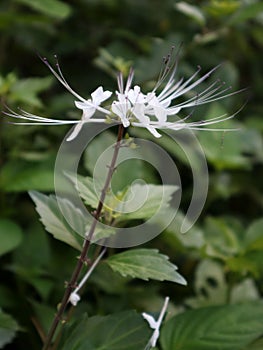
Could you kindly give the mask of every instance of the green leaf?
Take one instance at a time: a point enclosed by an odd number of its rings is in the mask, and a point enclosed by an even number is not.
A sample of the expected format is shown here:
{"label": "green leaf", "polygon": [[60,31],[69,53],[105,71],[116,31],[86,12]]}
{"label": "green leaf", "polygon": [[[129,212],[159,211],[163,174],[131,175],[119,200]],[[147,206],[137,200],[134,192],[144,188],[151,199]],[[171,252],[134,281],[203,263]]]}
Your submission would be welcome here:
{"label": "green leaf", "polygon": [[238,12],[237,10],[229,21],[229,24],[236,24],[244,22],[250,19],[256,18],[258,16],[263,12],[263,3],[259,2],[257,3],[255,3],[249,4],[240,8]]}
{"label": "green leaf", "polygon": [[113,270],[120,273],[123,277],[129,276],[146,280],[152,279],[162,281],[166,280],[186,285],[186,281],[177,271],[177,266],[173,264],[168,261],[168,257],[159,253],[158,250],[152,249],[133,249],[112,256],[106,260],[106,261]]}
{"label": "green leaf", "polygon": [[21,79],[16,82],[12,87],[10,90],[11,91],[10,95],[10,99],[15,100],[13,101],[28,104],[35,107],[42,107],[43,105],[41,101],[37,96],[37,94],[45,90],[46,90],[52,85],[53,79],[52,77],[47,77],[43,78],[35,78]]}
{"label": "green leaf", "polygon": [[[187,249],[190,248],[195,248],[200,249],[204,244],[204,237],[203,233],[197,225],[193,225],[190,230],[185,233],[181,233],[181,228],[184,220],[186,219],[187,224],[190,226],[190,222],[185,217],[185,215],[179,210],[178,210],[175,217],[167,228],[165,232],[163,237],[168,243],[168,244],[176,249],[178,248],[178,240],[181,244],[181,245]],[[166,210],[169,218],[171,216],[170,212],[173,211],[173,207]],[[163,215],[159,220],[165,221],[166,219]]]}
{"label": "green leaf", "polygon": [[9,220],[4,219],[0,219],[0,243],[1,241],[0,248],[0,255],[6,254],[7,253],[15,249],[22,241],[23,236],[22,231],[18,225],[13,222]]}
{"label": "green leaf", "polygon": [[170,185],[161,185],[143,184],[135,183],[130,186],[125,194],[122,199],[122,203],[115,209],[121,213],[119,220],[124,221],[122,220],[138,219],[144,219],[152,217],[158,210],[163,211],[168,209],[172,196],[179,187]]}
{"label": "green leaf", "polygon": [[46,1],[38,0],[16,0],[16,1],[24,4],[27,5],[33,9],[42,13],[46,15],[60,19],[64,19],[68,17],[70,15],[71,11],[71,7],[63,1],[64,2],[57,0],[44,0]]}
{"label": "green leaf", "polygon": [[248,250],[263,250],[263,218],[253,222],[248,229],[245,236],[245,242],[244,242],[247,249]]}
{"label": "green leaf", "polygon": [[263,348],[263,338],[261,338],[257,340],[251,344],[249,344],[249,346],[245,348],[242,348],[242,350],[262,350]]}
{"label": "green leaf", "polygon": [[[47,231],[53,235],[57,239],[64,242],[81,251],[84,236],[89,230],[93,219],[91,215],[86,215],[79,209],[74,206],[68,199],[55,197],[54,195],[47,196],[37,192],[33,191],[29,193],[36,205],[36,209],[39,214],[44,225]],[[97,224],[93,237],[93,242],[110,236],[115,233],[114,228],[101,226]],[[64,217],[58,205],[63,208],[63,213],[76,229],[76,233]]]}
{"label": "green leaf", "polygon": [[4,191],[11,192],[17,192],[33,190],[50,191],[54,190],[54,173],[53,162],[43,163],[35,162],[37,163],[21,161],[13,160],[7,163],[1,170],[0,174],[1,180],[1,187]]}
{"label": "green leaf", "polygon": [[[115,217],[117,222],[135,219],[146,219],[151,217],[159,210],[167,210],[173,194],[178,188],[177,186],[167,185],[158,185],[134,183],[123,191],[119,191],[116,195],[111,191],[108,191],[104,204],[103,212],[109,210]],[[96,181],[96,187],[94,184],[94,178],[78,176],[76,187],[80,195],[85,201],[85,203],[93,208],[97,207],[100,195],[99,191],[104,185],[97,180]],[[72,179],[70,175],[67,176]]]}
{"label": "green leaf", "polygon": [[2,312],[0,308],[0,349],[4,348],[5,345],[9,343],[11,343],[15,336],[17,331],[19,330],[19,327],[17,323],[11,316],[7,314]]}
{"label": "green leaf", "polygon": [[66,327],[62,340],[58,349],[61,350],[105,350],[133,350],[144,349],[151,335],[151,331],[140,314],[138,314],[134,311],[127,311],[106,316],[89,317],[86,315],[80,320],[78,320],[71,326]]}
{"label": "green leaf", "polygon": [[41,220],[45,227],[47,231],[53,235],[57,239],[62,241],[79,250],[81,250],[81,243],[83,240],[80,235],[76,234],[66,221],[61,212],[58,205],[57,200],[59,200],[61,205],[67,210],[68,214],[74,221],[79,230],[85,234],[85,219],[81,211],[75,208],[67,199],[57,198],[53,195],[49,196],[44,195],[38,192],[33,191],[29,193],[36,206],[36,209],[40,216]]}
{"label": "green leaf", "polygon": [[[82,199],[84,199],[85,203],[93,208],[97,208],[99,201],[100,193],[97,193],[95,188],[93,179],[90,177],[85,177],[78,175],[77,178],[77,183],[73,182]],[[67,177],[73,181],[75,181],[73,176],[67,174]]]}
{"label": "green leaf", "polygon": [[239,303],[252,301],[259,300],[260,298],[260,294],[257,288],[256,284],[254,280],[250,278],[246,278],[238,284],[233,287],[231,291],[230,297],[231,303]]}
{"label": "green leaf", "polygon": [[205,231],[204,229],[206,244],[206,253],[210,256],[220,258],[224,260],[234,255],[240,251],[242,246],[240,238],[240,232],[238,231],[239,227],[237,222],[231,218],[219,218],[207,217],[205,224]]}
{"label": "green leaf", "polygon": [[125,293],[125,285],[129,280],[130,282],[131,278],[126,278],[122,277],[120,274],[117,274],[110,268],[108,264],[102,263],[103,264],[99,264],[91,275],[89,279],[89,283],[95,284],[98,288],[103,290],[104,291],[108,294],[120,294]]}
{"label": "green leaf", "polygon": [[234,305],[214,306],[184,312],[166,322],[162,329],[161,336],[162,350],[173,350],[177,349],[184,350],[209,350],[214,349],[227,350],[241,350],[247,345],[254,341],[262,334],[263,312],[263,305],[260,301],[256,303],[250,303]]}
{"label": "green leaf", "polygon": [[236,256],[231,258],[226,261],[227,267],[230,271],[237,272],[238,272],[243,275],[245,275],[248,273],[252,273],[258,279],[263,272],[262,251],[252,251],[254,252],[249,252],[245,255]]}

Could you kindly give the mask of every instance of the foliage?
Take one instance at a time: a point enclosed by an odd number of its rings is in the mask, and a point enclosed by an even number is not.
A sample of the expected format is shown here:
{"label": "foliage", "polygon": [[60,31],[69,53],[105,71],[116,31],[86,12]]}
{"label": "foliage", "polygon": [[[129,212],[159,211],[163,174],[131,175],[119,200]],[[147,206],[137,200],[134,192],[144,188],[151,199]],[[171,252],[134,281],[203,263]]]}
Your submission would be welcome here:
{"label": "foliage", "polygon": [[[99,84],[114,91],[116,87],[116,72],[121,70],[126,77],[131,65],[136,69],[135,79],[145,91],[153,87],[161,67],[162,56],[169,52],[171,45],[181,46],[177,77],[190,76],[199,64],[204,72],[223,62],[216,76],[236,90],[248,87],[247,91],[196,109],[191,117],[203,119],[224,114],[240,113],[221,127],[238,129],[233,132],[200,132],[196,134],[204,150],[209,168],[209,191],[204,209],[196,224],[185,234],[180,234],[180,227],[191,198],[192,182],[191,167],[184,153],[166,135],[154,141],[168,152],[177,165],[182,179],[182,204],[174,219],[163,233],[141,247],[122,251],[111,248],[92,274],[69,324],[63,330],[59,349],[122,349],[126,343],[129,349],[144,349],[151,335],[151,331],[139,313],[160,311],[165,295],[171,296],[167,319],[162,326],[158,349],[163,350],[185,349],[215,349],[258,350],[262,348],[263,240],[262,192],[263,160],[262,83],[263,7],[260,0],[193,1],[123,0],[47,0],[2,0],[0,4],[0,97],[3,110],[21,108],[37,114],[64,119],[78,117],[72,97],[57,84],[37,55],[46,56],[52,61],[52,54],[58,54],[61,67],[72,87],[87,97]],[[0,256],[1,260],[0,309],[0,348],[39,349],[55,311],[82,245],[84,235],[90,225],[74,205],[64,198],[55,199],[53,173],[57,151],[67,131],[68,127],[18,126],[6,123],[6,117],[0,117]],[[113,221],[121,228],[129,219],[133,223],[142,223],[157,209],[162,194],[159,177],[146,162],[137,159],[122,163],[113,178],[110,207],[115,199],[115,211],[104,210],[103,221]],[[79,165],[78,190],[91,211],[97,206],[94,188],[100,188],[101,178],[93,178],[93,169],[99,155],[115,138],[114,126],[94,140],[84,153]],[[118,201],[135,193],[139,196],[148,189],[152,199],[146,203],[143,210],[118,216]],[[165,190],[164,216],[170,213],[169,200],[180,192],[168,184]],[[59,213],[59,204],[69,213],[82,234],[78,235]],[[152,139],[141,130],[129,128],[130,136]],[[130,154],[137,141],[129,137],[129,150]],[[88,256],[92,259],[98,254],[95,244]],[[39,221],[39,215],[45,227],[56,239],[46,233]],[[140,177],[149,187],[133,182]],[[182,282],[184,277],[188,286],[177,285],[171,281]],[[114,229],[106,232],[106,238],[115,234]],[[97,231],[97,239],[101,239],[105,233]],[[161,216],[154,225],[161,225]]]}

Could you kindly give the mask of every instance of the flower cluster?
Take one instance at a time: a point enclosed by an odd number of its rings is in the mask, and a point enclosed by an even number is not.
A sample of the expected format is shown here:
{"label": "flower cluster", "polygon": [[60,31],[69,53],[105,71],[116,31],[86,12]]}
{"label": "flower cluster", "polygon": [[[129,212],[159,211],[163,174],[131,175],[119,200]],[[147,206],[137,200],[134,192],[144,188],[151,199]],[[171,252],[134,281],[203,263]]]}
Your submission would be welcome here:
{"label": "flower cluster", "polygon": [[[11,117],[21,119],[27,121],[16,123],[31,125],[39,124],[46,125],[76,124],[73,130],[67,140],[70,141],[77,137],[84,123],[101,123],[107,121],[112,121],[122,123],[124,127],[132,126],[145,128],[153,135],[158,138],[162,136],[157,130],[164,129],[176,130],[185,129],[191,129],[196,130],[205,127],[206,130],[216,130],[210,127],[206,127],[226,120],[231,118],[236,114],[228,116],[223,115],[207,120],[189,122],[188,120],[191,114],[181,120],[178,115],[182,109],[191,108],[224,98],[235,94],[236,92],[228,93],[229,87],[225,88],[223,83],[218,80],[212,83],[199,94],[194,93],[192,97],[183,102],[176,103],[179,97],[191,92],[200,84],[206,80],[218,67],[214,68],[204,75],[198,78],[201,68],[199,67],[191,77],[186,80],[182,79],[176,81],[175,77],[177,65],[170,65],[170,55],[165,58],[165,68],[156,86],[151,92],[144,94],[138,85],[132,86],[134,72],[131,68],[125,87],[122,73],[118,74],[118,91],[115,92],[115,98],[109,106],[103,108],[102,103],[109,99],[113,94],[111,91],[104,91],[101,85],[95,91],[91,93],[91,98],[87,99],[83,98],[70,87],[63,75],[58,62],[55,70],[44,57],[43,61],[54,75],[67,90],[78,99],[75,102],[76,107],[82,110],[82,117],[78,120],[64,120],[47,118],[34,115],[22,110],[17,113],[9,109],[5,114]],[[95,112],[99,112],[102,118],[95,117]],[[157,91],[164,85],[160,93]]]}

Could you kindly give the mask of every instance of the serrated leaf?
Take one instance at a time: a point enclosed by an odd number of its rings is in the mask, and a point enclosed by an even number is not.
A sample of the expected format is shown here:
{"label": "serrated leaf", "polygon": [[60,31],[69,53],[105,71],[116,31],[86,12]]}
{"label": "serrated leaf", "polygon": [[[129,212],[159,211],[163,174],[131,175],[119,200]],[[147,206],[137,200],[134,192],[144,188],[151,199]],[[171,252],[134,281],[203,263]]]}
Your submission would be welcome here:
{"label": "serrated leaf", "polygon": [[[57,239],[64,242],[81,251],[84,236],[89,230],[93,219],[90,215],[86,215],[79,209],[74,206],[68,199],[55,197],[54,195],[47,196],[37,192],[33,191],[29,193],[36,205],[36,209],[41,218],[41,221],[44,225],[47,231],[53,235]],[[94,242],[103,238],[106,238],[115,233],[115,228],[108,226],[106,228],[97,224],[92,241]],[[63,216],[64,214],[76,230],[76,233]],[[60,206],[63,210],[63,215],[60,208]]]}
{"label": "serrated leaf", "polygon": [[71,7],[67,4],[64,2],[57,0],[44,0],[46,1],[38,0],[16,0],[16,1],[24,4],[27,5],[33,9],[38,11],[46,15],[60,19],[63,19],[69,16],[71,12]]}
{"label": "serrated leaf", "polygon": [[[125,190],[121,191],[120,190],[116,196],[112,191],[108,191],[104,204],[104,209],[114,213],[117,222],[136,219],[146,219],[152,217],[158,210],[167,210],[173,194],[178,188],[177,186],[167,185],[158,185],[134,183]],[[75,186],[81,196],[85,201],[85,203],[93,208],[96,208],[98,204],[100,194],[97,189],[103,188],[103,184],[96,183],[95,187],[93,178],[89,177],[78,176]],[[71,180],[76,181],[71,175],[67,175]]]}
{"label": "serrated leaf", "polygon": [[119,211],[121,214],[119,220],[144,219],[152,217],[158,210],[163,211],[169,208],[169,203],[171,200],[173,195],[179,187],[170,185],[163,185],[141,184],[135,183],[130,186],[125,194],[122,199],[122,203],[117,206],[116,211]]}
{"label": "serrated leaf", "polygon": [[58,350],[71,350],[75,349],[80,350],[132,350],[144,349],[151,334],[151,331],[140,314],[138,314],[134,311],[125,311],[114,315],[89,317],[86,315],[80,320],[77,321],[72,325],[66,328]]}
{"label": "serrated leaf", "polygon": [[81,197],[85,202],[85,203],[93,208],[97,208],[99,201],[99,195],[101,195],[97,193],[95,188],[93,179],[90,177],[85,177],[78,175],[77,178],[77,183],[75,183],[76,178],[72,176],[67,174],[67,176],[74,184]]}
{"label": "serrated leaf", "polygon": [[0,308],[0,349],[4,348],[5,345],[11,342],[14,338],[16,334],[16,333],[19,329],[19,327],[17,323],[11,316],[7,314],[2,312]]}
{"label": "serrated leaf", "polygon": [[168,261],[168,257],[162,254],[160,254],[158,250],[152,249],[133,249],[125,252],[114,255],[107,259],[106,261],[113,270],[120,273],[123,277],[129,276],[146,280],[152,279],[162,281],[166,280],[186,285],[186,281],[176,270],[178,269],[177,266]]}
{"label": "serrated leaf", "polygon": [[[38,192],[33,191],[29,193],[36,206],[36,209],[39,214],[41,218],[41,221],[44,225],[47,231],[53,235],[57,239],[62,241],[79,250],[81,250],[81,243],[83,239],[73,231],[69,225],[66,221],[59,209],[56,197],[52,195],[48,196],[42,194]],[[60,204],[62,204],[72,218],[83,234],[85,234],[85,219],[81,211],[75,208],[67,199],[63,199],[59,198]]]}
{"label": "serrated leaf", "polygon": [[0,248],[0,255],[2,255],[11,251],[15,249],[22,241],[23,236],[22,231],[18,225],[13,222],[9,220],[4,219],[0,219],[0,243],[1,241]]}
{"label": "serrated leaf", "polygon": [[258,338],[263,332],[262,326],[263,320],[263,303],[251,303],[232,305],[216,306],[187,311],[172,318],[163,326],[161,334],[161,344],[163,350],[173,350],[177,349],[186,350],[209,350],[213,349],[228,350],[241,350],[246,346]]}

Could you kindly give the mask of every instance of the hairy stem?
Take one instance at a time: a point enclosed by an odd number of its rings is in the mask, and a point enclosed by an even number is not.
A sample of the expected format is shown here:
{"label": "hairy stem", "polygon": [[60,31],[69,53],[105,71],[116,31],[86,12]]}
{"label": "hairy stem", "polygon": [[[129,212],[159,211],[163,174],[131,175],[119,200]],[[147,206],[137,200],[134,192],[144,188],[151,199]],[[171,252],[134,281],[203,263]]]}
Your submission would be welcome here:
{"label": "hairy stem", "polygon": [[86,261],[87,255],[95,229],[101,214],[103,208],[106,195],[108,189],[115,169],[117,158],[121,144],[121,141],[123,137],[124,129],[123,125],[120,123],[118,131],[117,141],[114,148],[114,151],[111,163],[108,167],[108,171],[105,183],[101,193],[98,205],[94,213],[94,218],[91,225],[90,229],[86,236],[81,253],[75,268],[68,283],[61,301],[57,312],[54,318],[47,336],[43,346],[42,350],[46,350],[50,349],[51,343],[60,321],[61,320],[69,300],[71,294],[75,288],[80,274],[83,267]]}

